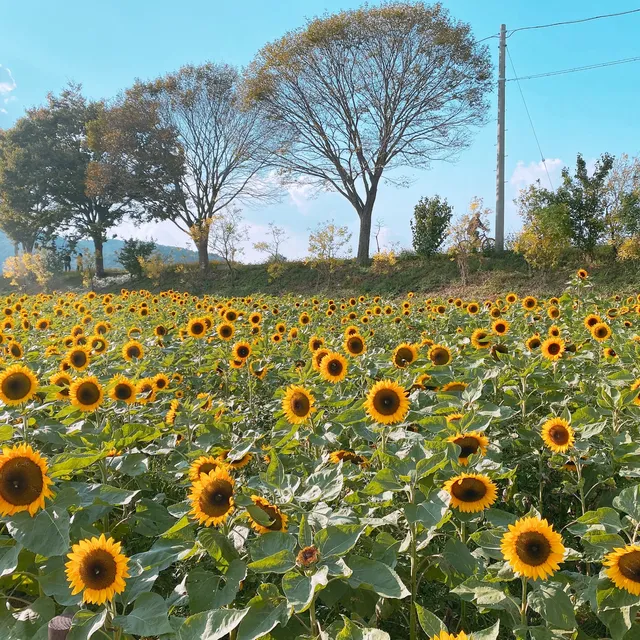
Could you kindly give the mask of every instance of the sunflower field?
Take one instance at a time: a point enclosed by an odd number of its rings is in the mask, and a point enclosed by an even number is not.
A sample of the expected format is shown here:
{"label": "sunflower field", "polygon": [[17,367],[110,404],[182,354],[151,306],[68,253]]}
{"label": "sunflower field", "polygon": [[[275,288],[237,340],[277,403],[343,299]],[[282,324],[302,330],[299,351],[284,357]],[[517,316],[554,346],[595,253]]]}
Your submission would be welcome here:
{"label": "sunflower field", "polygon": [[640,639],[640,328],[640,297],[604,297],[590,285],[587,272],[580,269],[561,296],[544,300],[512,293],[489,300],[358,297],[333,300],[262,296],[224,299],[178,292],[61,293],[5,297],[0,323],[1,370],[0,375],[0,639],[46,640],[50,619],[63,614],[73,619],[68,639],[242,640],[530,639]]}

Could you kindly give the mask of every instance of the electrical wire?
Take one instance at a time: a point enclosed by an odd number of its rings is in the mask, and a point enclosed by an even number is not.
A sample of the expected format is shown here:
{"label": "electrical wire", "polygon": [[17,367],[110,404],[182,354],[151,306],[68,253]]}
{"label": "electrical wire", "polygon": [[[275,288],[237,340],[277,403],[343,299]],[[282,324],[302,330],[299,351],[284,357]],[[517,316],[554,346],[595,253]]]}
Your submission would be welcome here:
{"label": "electrical wire", "polygon": [[623,16],[631,14],[640,13],[640,8],[616,13],[599,15],[587,18],[539,25],[523,27],[507,31],[507,37],[509,37],[515,33],[521,31],[539,29],[547,28],[551,27],[583,23],[600,19]]}
{"label": "electrical wire", "polygon": [[507,81],[518,81],[534,79],[583,71],[608,67],[616,65],[640,61],[640,56],[634,57],[589,65],[554,71],[537,74],[521,77],[508,78]]}
{"label": "electrical wire", "polygon": [[552,192],[554,189],[552,181],[546,165],[546,161],[536,132],[535,127],[526,102],[515,68],[510,52],[508,47],[505,47],[514,74],[525,109],[540,155]]}

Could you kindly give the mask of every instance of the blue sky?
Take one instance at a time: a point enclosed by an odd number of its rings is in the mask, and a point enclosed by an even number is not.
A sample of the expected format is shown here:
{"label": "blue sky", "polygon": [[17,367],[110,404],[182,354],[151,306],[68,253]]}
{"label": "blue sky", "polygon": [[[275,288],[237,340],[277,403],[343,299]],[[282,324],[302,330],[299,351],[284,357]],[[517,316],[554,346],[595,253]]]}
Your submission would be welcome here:
{"label": "blue sky", "polygon": [[[9,127],[28,107],[41,103],[49,91],[57,92],[70,80],[81,82],[90,98],[111,97],[138,78],[149,79],[187,64],[211,60],[245,66],[263,44],[304,23],[305,18],[362,4],[345,0],[246,0],[239,2],[184,0],[179,3],[162,0],[106,0],[102,2],[30,0],[3,4],[0,32],[0,127]],[[577,151],[592,160],[603,152],[640,154],[640,62],[595,70],[522,82],[522,86],[553,183],[557,185],[562,165],[574,163]],[[441,194],[462,214],[473,196],[480,196],[492,210],[495,203],[495,98],[493,94],[491,121],[475,135],[474,141],[455,164],[440,163],[425,171],[411,174],[415,181],[407,190],[385,185],[379,195],[373,218],[384,220],[383,243],[410,246],[409,219],[419,197]],[[639,56],[640,13],[582,24],[519,32],[507,42],[519,76]],[[502,22],[512,29],[640,8],[640,0],[562,0],[511,0],[444,0],[454,16],[471,24],[478,39],[497,33]],[[329,218],[351,227],[357,239],[358,219],[349,204],[338,194],[323,194],[313,199],[303,186],[285,195],[280,204],[257,210],[246,209],[244,215],[251,228],[251,242],[246,244],[246,259],[257,258],[250,243],[261,239],[270,220],[286,228],[290,236],[284,253],[293,258],[305,255],[308,229]],[[519,188],[546,174],[515,82],[507,83],[507,231],[519,228],[519,221],[512,202]],[[169,223],[139,227],[126,224],[118,231],[119,236],[153,236],[161,242],[188,247],[189,240]],[[497,64],[497,38],[488,41]],[[507,78],[514,74],[507,63]]]}

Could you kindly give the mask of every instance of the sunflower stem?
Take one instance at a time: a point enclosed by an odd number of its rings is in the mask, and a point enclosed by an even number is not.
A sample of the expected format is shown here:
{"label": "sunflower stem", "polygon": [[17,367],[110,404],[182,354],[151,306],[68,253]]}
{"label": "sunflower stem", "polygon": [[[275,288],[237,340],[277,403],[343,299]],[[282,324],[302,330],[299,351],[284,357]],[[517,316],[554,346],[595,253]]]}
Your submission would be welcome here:
{"label": "sunflower stem", "polygon": [[[458,631],[463,631],[466,624],[467,608],[467,603],[465,599],[461,599],[461,610],[459,627]],[[461,521],[460,532],[460,539],[462,543],[466,546],[466,522]]]}
{"label": "sunflower stem", "polygon": [[310,617],[311,636],[314,640],[319,637],[318,632],[318,627],[316,619],[315,604],[315,597],[312,601],[309,609]]}
{"label": "sunflower stem", "polygon": [[[417,640],[418,636],[417,621],[416,599],[417,595],[417,576],[418,572],[417,553],[417,532],[416,523],[409,523],[410,541],[410,566],[411,576],[410,580],[411,594],[410,617],[410,640]],[[410,501],[412,505],[415,501],[415,491],[412,486],[410,496]]]}
{"label": "sunflower stem", "polygon": [[527,624],[527,578],[524,576],[522,576],[522,600],[520,613],[521,617],[521,625],[526,628]]}
{"label": "sunflower stem", "polygon": [[23,438],[25,444],[28,444],[28,423],[27,416],[23,414],[22,418]]}
{"label": "sunflower stem", "polygon": [[544,484],[543,479],[543,464],[544,460],[542,450],[539,453],[539,494],[538,498],[539,506],[539,511],[542,516],[543,510],[543,488]]}

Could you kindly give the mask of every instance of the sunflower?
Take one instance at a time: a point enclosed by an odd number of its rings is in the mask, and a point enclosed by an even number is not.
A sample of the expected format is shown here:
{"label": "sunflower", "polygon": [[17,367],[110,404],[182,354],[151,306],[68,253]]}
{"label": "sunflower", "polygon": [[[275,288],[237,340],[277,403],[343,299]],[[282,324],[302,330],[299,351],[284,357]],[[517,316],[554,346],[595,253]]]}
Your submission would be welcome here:
{"label": "sunflower", "polygon": [[577,271],[577,277],[582,280],[586,279],[588,277],[588,273],[584,268],[583,270],[582,268]]}
{"label": "sunflower", "polygon": [[100,354],[105,352],[109,344],[107,340],[104,337],[97,335],[90,337],[89,346],[95,353]]}
{"label": "sunflower", "polygon": [[265,377],[268,371],[268,367],[266,366],[259,368],[255,368],[255,363],[251,362],[249,366],[249,370],[251,374],[255,377],[261,380]]}
{"label": "sunflower", "polygon": [[314,352],[321,348],[324,344],[324,339],[320,337],[316,336],[310,336],[308,343],[309,351]]}
{"label": "sunflower", "polygon": [[20,359],[23,355],[23,349],[20,343],[12,339],[7,346],[7,352],[15,359]]}
{"label": "sunflower", "polygon": [[431,640],[469,640],[469,636],[463,631],[462,631],[457,634],[448,633],[447,631],[441,631],[438,635],[432,636]]}
{"label": "sunflower", "polygon": [[489,347],[491,343],[490,338],[490,334],[486,330],[482,329],[477,329],[472,332],[471,338],[471,344],[477,349],[484,349]]}
{"label": "sunflower", "polygon": [[235,330],[233,325],[229,323],[223,323],[218,326],[217,331],[218,336],[223,340],[228,341],[233,337]]}
{"label": "sunflower", "polygon": [[234,488],[235,482],[224,468],[220,467],[205,474],[201,474],[199,479],[192,486],[189,498],[192,508],[190,513],[204,526],[216,526],[224,522],[234,510]]}
{"label": "sunflower", "polygon": [[191,464],[189,472],[189,479],[194,483],[199,481],[201,473],[207,475],[208,473],[217,469],[226,467],[225,463],[218,458],[211,456],[201,456]]}
{"label": "sunflower", "polygon": [[623,589],[636,596],[640,596],[640,545],[635,544],[631,544],[621,548],[614,548],[613,551],[606,555],[603,561],[604,566],[607,567],[605,573],[613,582],[618,589]]}
{"label": "sunflower", "polygon": [[153,378],[146,377],[140,380],[139,381],[136,388],[137,394],[137,402],[142,405],[154,402],[156,399],[156,389]]}
{"label": "sunflower", "polygon": [[611,329],[607,323],[600,322],[591,327],[591,334],[594,339],[599,342],[602,342],[608,339],[611,335]]}
{"label": "sunflower", "polygon": [[445,393],[452,392],[459,392],[463,391],[468,387],[467,383],[460,381],[453,381],[448,383],[447,383],[441,387],[440,391]]}
{"label": "sunflower", "polygon": [[452,359],[451,352],[447,346],[436,344],[430,348],[428,355],[433,365],[438,366],[444,366],[450,363]]}
{"label": "sunflower", "polygon": [[75,370],[80,371],[86,369],[90,362],[89,349],[85,347],[76,347],[67,353],[66,360]]}
{"label": "sunflower", "polygon": [[92,411],[99,407],[102,402],[104,395],[102,387],[95,375],[75,380],[70,386],[69,397],[72,405],[85,412]]}
{"label": "sunflower", "polygon": [[402,343],[393,351],[392,360],[395,366],[399,368],[404,368],[416,360],[418,356],[418,350],[414,345],[407,343]]}
{"label": "sunflower", "polygon": [[135,402],[137,393],[135,384],[124,376],[119,375],[112,378],[110,386],[109,395],[114,401],[122,401],[127,404],[131,404]]}
{"label": "sunflower", "polygon": [[524,309],[528,310],[532,310],[536,307],[538,303],[535,297],[531,296],[526,296],[526,297],[522,299],[522,305]]}
{"label": "sunflower", "polygon": [[321,371],[322,362],[325,357],[330,354],[329,350],[325,348],[321,348],[312,353],[312,362],[313,368],[319,372]]}
{"label": "sunflower", "polygon": [[340,354],[335,352],[329,352],[322,360],[320,364],[320,372],[324,380],[331,383],[336,383],[345,379],[348,366],[346,358]]}
{"label": "sunflower", "polygon": [[276,505],[272,504],[266,499],[256,495],[252,495],[251,499],[253,503],[265,516],[265,521],[269,519],[269,524],[263,524],[254,519],[251,513],[249,512],[250,525],[257,533],[262,534],[268,533],[274,531],[286,532],[288,518]]}
{"label": "sunflower", "polygon": [[187,332],[189,336],[196,338],[202,338],[206,335],[207,327],[205,321],[201,318],[191,318],[187,325]]}
{"label": "sunflower", "polygon": [[555,337],[550,337],[541,344],[541,352],[544,357],[549,360],[554,361],[560,360],[565,349],[565,343],[561,338]]}
{"label": "sunflower", "polygon": [[559,417],[555,417],[548,420],[542,425],[541,436],[546,446],[554,453],[564,453],[575,443],[574,431],[567,421]]}
{"label": "sunflower", "polygon": [[546,519],[541,519],[537,517],[524,517],[508,527],[508,532],[503,535],[501,543],[501,550],[504,557],[513,570],[522,576],[535,580],[548,578],[559,568],[559,564],[563,558],[565,550],[561,535],[553,530],[553,526],[548,523]]}
{"label": "sunflower", "polygon": [[364,340],[361,336],[356,334],[348,337],[344,343],[344,349],[349,355],[354,357],[359,356],[366,352],[366,344]]}
{"label": "sunflower", "polygon": [[288,387],[282,402],[282,407],[288,421],[292,424],[302,424],[315,411],[314,404],[315,400],[313,394],[302,386],[292,385]]}
{"label": "sunflower", "polygon": [[229,456],[230,450],[225,450],[217,457],[222,463],[235,470],[242,468],[249,464],[253,457],[251,453],[245,453],[242,457],[231,460],[230,461]]}
{"label": "sunflower", "polygon": [[69,389],[71,384],[71,380],[70,376],[64,373],[60,372],[52,375],[49,379],[50,384],[56,386],[60,387],[60,390],[56,392],[56,398],[60,400],[68,400],[69,396]]}
{"label": "sunflower", "polygon": [[245,360],[250,356],[252,351],[251,346],[248,342],[238,342],[233,347],[232,352],[234,359]]}
{"label": "sunflower", "polygon": [[505,320],[501,319],[496,319],[492,324],[492,329],[493,333],[499,336],[505,335],[508,331],[510,327],[509,323]]}
{"label": "sunflower", "polygon": [[443,489],[449,493],[451,497],[451,505],[462,512],[469,513],[473,513],[481,511],[494,503],[497,497],[497,486],[486,476],[478,474],[469,474],[463,473],[447,481],[444,486]]}
{"label": "sunflower", "polygon": [[143,357],[144,353],[143,347],[141,343],[135,340],[131,340],[123,345],[122,350],[122,356],[126,361],[130,362],[134,360],[140,359]]}
{"label": "sunflower", "polygon": [[610,347],[606,347],[603,351],[604,356],[608,358],[615,358],[617,357],[617,353],[614,349]]}
{"label": "sunflower", "polygon": [[329,456],[329,461],[334,464],[338,464],[340,461],[349,462],[357,465],[361,465],[366,463],[366,459],[352,451],[348,450],[337,450],[339,451],[332,452]]}
{"label": "sunflower", "polygon": [[122,593],[125,589],[125,579],[129,577],[128,570],[128,559],[121,551],[121,543],[114,541],[112,537],[106,538],[103,533],[99,538],[84,539],[72,546],[72,552],[68,554],[69,560],[66,564],[66,574],[72,590],[72,595],[83,592],[83,602],[99,605],[112,600],[115,595]]}
{"label": "sunflower", "polygon": [[167,389],[170,383],[169,377],[163,373],[159,373],[152,378],[154,385],[157,390],[162,390]]}
{"label": "sunflower", "polygon": [[[0,373],[0,398],[6,404],[10,406],[19,404],[27,401],[35,395],[38,385],[38,380],[30,369],[23,365],[16,364],[8,367],[4,372]],[[0,356],[0,363],[4,362]]]}
{"label": "sunflower", "polygon": [[308,567],[315,564],[319,561],[320,557],[319,550],[314,546],[308,546],[301,549],[296,558],[296,563],[301,566]]}
{"label": "sunflower", "polygon": [[46,498],[50,498],[54,495],[50,488],[53,482],[47,475],[48,468],[46,459],[28,445],[22,444],[10,448],[4,447],[0,456],[0,516],[12,516],[19,512],[28,511],[32,517],[40,509],[44,508]]}
{"label": "sunflower", "polygon": [[369,416],[376,422],[387,425],[401,422],[406,416],[409,410],[409,401],[403,388],[395,382],[390,380],[383,380],[378,382],[369,390],[364,406]]}
{"label": "sunflower", "polygon": [[539,335],[534,335],[528,338],[526,342],[526,346],[529,351],[533,351],[539,348],[542,343],[541,339]]}
{"label": "sunflower", "polygon": [[[460,447],[460,452],[458,460],[461,465],[466,466],[469,464],[469,456],[477,454],[481,456],[486,455],[487,448],[489,444],[488,438],[480,432],[473,431],[469,432],[459,433],[448,438],[448,441],[453,443]],[[447,422],[451,422],[451,416],[447,416]]]}

